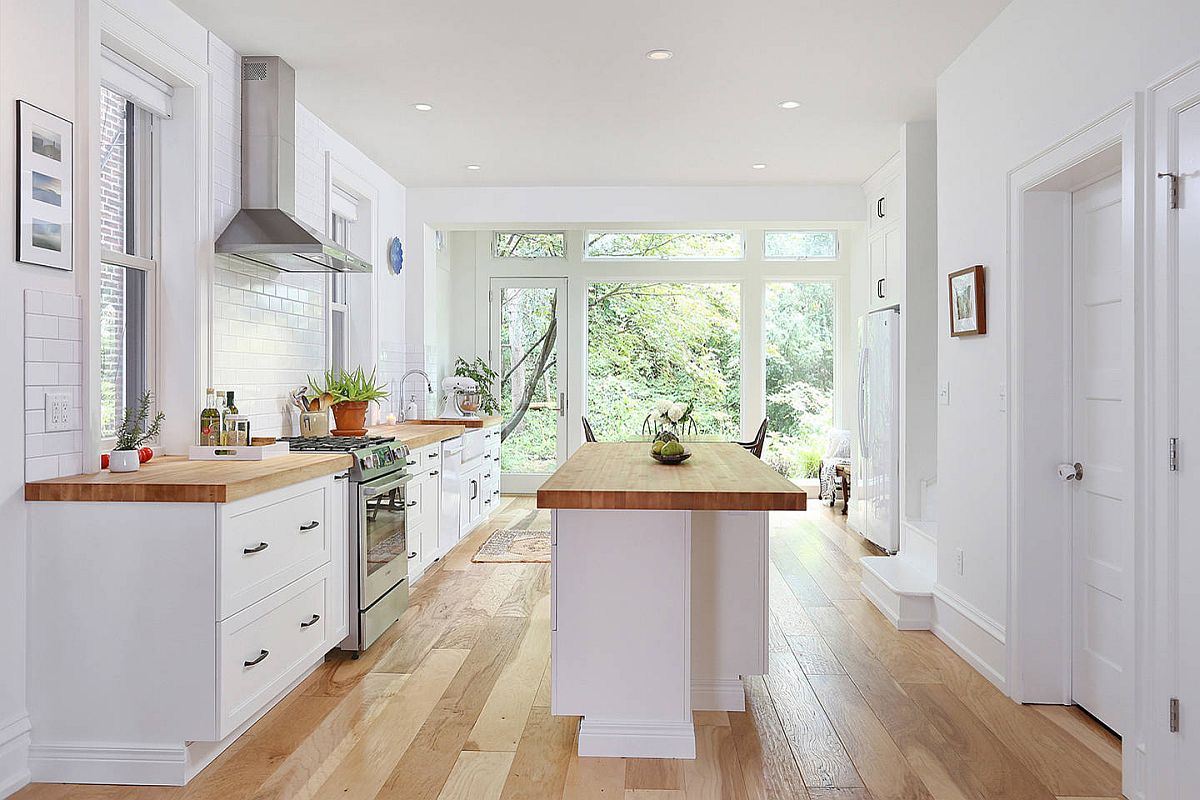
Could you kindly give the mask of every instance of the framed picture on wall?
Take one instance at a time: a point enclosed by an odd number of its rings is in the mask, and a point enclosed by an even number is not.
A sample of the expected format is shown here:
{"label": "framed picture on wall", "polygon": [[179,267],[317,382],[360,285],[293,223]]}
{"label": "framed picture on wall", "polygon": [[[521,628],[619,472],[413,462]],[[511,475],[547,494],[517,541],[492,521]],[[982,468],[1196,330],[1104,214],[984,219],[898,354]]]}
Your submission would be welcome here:
{"label": "framed picture on wall", "polygon": [[21,262],[66,270],[73,270],[73,135],[71,122],[24,101],[17,101],[17,247],[16,259]]}
{"label": "framed picture on wall", "polygon": [[986,303],[984,269],[983,265],[976,265],[951,273],[948,277],[950,316],[950,333],[952,337],[979,335],[987,333]]}

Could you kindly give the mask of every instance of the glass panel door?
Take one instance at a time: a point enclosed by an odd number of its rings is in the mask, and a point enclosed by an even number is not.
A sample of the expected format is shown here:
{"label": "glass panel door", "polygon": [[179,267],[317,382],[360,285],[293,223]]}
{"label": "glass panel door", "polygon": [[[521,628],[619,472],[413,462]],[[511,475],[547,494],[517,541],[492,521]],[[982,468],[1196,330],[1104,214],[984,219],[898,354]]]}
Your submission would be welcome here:
{"label": "glass panel door", "polygon": [[566,376],[565,349],[566,279],[494,279],[491,286],[491,362],[498,375],[500,412],[504,419],[501,429],[501,469],[502,491],[533,492],[566,458]]}

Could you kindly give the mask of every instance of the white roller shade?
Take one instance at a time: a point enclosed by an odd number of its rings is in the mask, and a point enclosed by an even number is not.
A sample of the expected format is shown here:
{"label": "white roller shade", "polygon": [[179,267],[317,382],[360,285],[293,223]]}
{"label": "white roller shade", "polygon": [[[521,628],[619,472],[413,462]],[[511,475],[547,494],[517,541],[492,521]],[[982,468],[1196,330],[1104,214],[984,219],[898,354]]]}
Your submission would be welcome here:
{"label": "white roller shade", "polygon": [[357,220],[358,207],[357,198],[348,192],[335,185],[330,186],[330,211],[352,223]]}
{"label": "white roller shade", "polygon": [[170,85],[105,46],[102,50],[101,67],[101,81],[103,85],[140,107],[159,117],[167,118],[171,117],[171,105],[173,89]]}

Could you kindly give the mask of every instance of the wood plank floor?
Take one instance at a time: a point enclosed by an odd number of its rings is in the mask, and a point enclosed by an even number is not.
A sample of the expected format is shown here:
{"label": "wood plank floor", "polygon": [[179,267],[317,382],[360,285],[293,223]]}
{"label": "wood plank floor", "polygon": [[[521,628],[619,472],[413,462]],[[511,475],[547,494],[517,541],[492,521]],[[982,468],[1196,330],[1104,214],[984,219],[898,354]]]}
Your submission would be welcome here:
{"label": "wood plank floor", "polygon": [[698,712],[696,761],[579,758],[574,754],[577,720],[549,714],[549,567],[543,564],[475,564],[469,559],[495,527],[549,528],[548,514],[535,510],[531,497],[508,498],[492,524],[469,537],[416,585],[407,614],[359,661],[337,653],[185,788],[34,785],[14,795],[21,800],[282,800],[317,798],[424,800],[707,800],[713,798],[842,800],[1115,798],[1120,796],[1120,741],[1076,708],[1016,706],[928,632],[898,632],[858,593],[859,557],[869,550],[828,507],[772,516],[770,675],[746,680],[747,712]]}

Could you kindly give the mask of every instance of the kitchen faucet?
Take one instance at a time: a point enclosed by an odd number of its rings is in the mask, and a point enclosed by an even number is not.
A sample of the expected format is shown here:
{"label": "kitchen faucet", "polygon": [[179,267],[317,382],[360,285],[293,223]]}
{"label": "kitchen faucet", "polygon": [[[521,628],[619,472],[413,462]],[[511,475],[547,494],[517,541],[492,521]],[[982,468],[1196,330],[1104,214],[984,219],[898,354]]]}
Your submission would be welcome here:
{"label": "kitchen faucet", "polygon": [[[402,395],[405,383],[409,377],[415,374],[422,376],[425,380],[428,394],[433,394],[433,389],[431,380],[427,373],[420,369],[409,369],[402,377],[399,384],[399,394]],[[406,419],[408,415],[402,414],[402,419]],[[403,412],[403,405],[401,409]]]}

